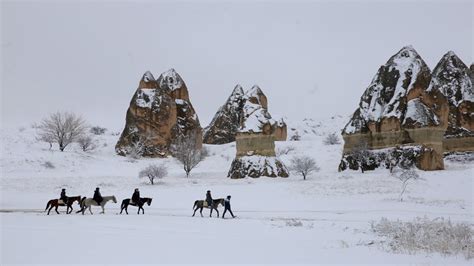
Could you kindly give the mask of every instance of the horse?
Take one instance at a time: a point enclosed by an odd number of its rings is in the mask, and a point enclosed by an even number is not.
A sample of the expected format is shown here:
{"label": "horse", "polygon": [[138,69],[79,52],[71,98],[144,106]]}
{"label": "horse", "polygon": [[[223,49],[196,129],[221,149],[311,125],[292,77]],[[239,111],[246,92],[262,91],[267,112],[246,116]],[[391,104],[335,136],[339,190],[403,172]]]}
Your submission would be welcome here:
{"label": "horse", "polygon": [[[59,214],[58,209],[59,206],[67,206],[66,214],[68,214],[72,213],[73,209],[72,204],[76,201],[77,201],[79,206],[80,204],[81,196],[73,196],[67,198],[67,202],[65,204],[62,200],[60,203],[60,199],[53,199],[49,200],[45,209],[45,213],[47,209],[48,211],[47,215],[48,214],[49,215],[51,210],[54,208],[55,208],[56,213]],[[71,209],[70,211],[68,210]],[[49,211],[48,209],[49,207]]]}
{"label": "horse", "polygon": [[223,207],[224,205],[224,199],[222,198],[218,198],[220,199],[213,199],[211,206],[205,205],[205,203],[208,203],[204,200],[196,200],[194,203],[193,208],[194,212],[192,216],[194,217],[197,210],[200,209],[200,213],[202,217],[203,216],[202,214],[203,208],[207,208],[211,209],[210,213],[210,217],[212,217],[212,211],[215,210],[216,210],[217,214],[217,218],[219,218],[219,212],[217,208],[219,205],[220,203]]}
{"label": "horse", "polygon": [[100,205],[98,204],[97,203],[94,199],[90,198],[83,197],[81,201],[81,210],[77,211],[76,213],[82,212],[83,216],[85,211],[88,208],[90,212],[90,214],[93,214],[91,210],[91,206],[99,206],[102,208],[102,212],[100,213],[104,214],[105,212],[104,206],[105,206],[107,202],[111,200],[115,203],[117,203],[116,197],[112,195],[113,196],[104,196],[102,201],[101,201]]}
{"label": "horse", "polygon": [[143,207],[145,204],[145,203],[149,205],[147,206],[150,206],[152,201],[152,198],[141,198],[140,197],[139,202],[136,202],[130,203],[130,198],[128,198],[123,200],[121,206],[121,211],[120,213],[121,215],[124,209],[126,213],[128,216],[128,207],[129,205],[138,207],[138,211],[137,214],[139,214],[140,209],[142,210],[142,214],[144,214],[144,210]]}

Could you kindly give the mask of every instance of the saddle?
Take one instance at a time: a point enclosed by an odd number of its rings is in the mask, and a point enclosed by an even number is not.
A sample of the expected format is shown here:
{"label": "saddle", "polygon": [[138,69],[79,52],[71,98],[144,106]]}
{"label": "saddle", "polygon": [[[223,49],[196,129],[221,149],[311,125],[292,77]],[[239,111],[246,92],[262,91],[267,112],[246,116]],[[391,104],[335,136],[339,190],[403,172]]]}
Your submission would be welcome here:
{"label": "saddle", "polygon": [[205,199],[203,202],[203,207],[208,207],[209,206],[207,201]]}
{"label": "saddle", "polygon": [[58,200],[58,204],[61,205],[61,204],[65,205],[65,202],[63,200],[59,199]]}

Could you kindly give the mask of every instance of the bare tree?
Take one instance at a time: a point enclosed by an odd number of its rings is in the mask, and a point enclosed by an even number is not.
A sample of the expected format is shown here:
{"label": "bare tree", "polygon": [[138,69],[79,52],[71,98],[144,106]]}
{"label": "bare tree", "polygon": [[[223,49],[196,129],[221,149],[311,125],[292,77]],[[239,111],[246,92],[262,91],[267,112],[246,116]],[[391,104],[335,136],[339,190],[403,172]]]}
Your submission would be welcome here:
{"label": "bare tree", "polygon": [[37,139],[51,143],[54,142],[58,144],[60,151],[64,151],[67,146],[76,140],[85,133],[86,126],[84,120],[79,116],[73,113],[63,112],[57,112],[52,114],[48,117],[42,120],[38,127],[38,135]]}
{"label": "bare tree", "polygon": [[96,146],[92,137],[87,135],[82,135],[84,136],[80,136],[77,140],[77,142],[84,152],[93,150],[97,147]]}
{"label": "bare tree", "polygon": [[291,146],[287,146],[285,147],[279,148],[276,150],[276,154],[277,156],[286,155],[295,150],[295,147]]}
{"label": "bare tree", "polygon": [[299,141],[301,140],[301,136],[299,135],[298,131],[295,131],[295,134],[289,139],[292,141]]}
{"label": "bare tree", "polygon": [[403,195],[406,190],[408,183],[411,180],[418,180],[419,178],[419,176],[417,172],[412,168],[408,169],[403,169],[402,171],[399,175],[395,175],[396,178],[402,182],[402,186],[400,196],[399,194],[400,201],[403,201]]}
{"label": "bare tree", "polygon": [[298,174],[302,175],[304,179],[305,180],[306,180],[306,176],[312,173],[312,172],[316,172],[320,170],[315,161],[315,160],[307,156],[298,156],[300,157],[295,157],[291,159],[291,162],[290,169]]}
{"label": "bare tree", "polygon": [[334,133],[329,133],[326,137],[323,142],[326,145],[333,145],[340,144],[340,140],[336,133],[332,132]]}
{"label": "bare tree", "polygon": [[49,148],[51,151],[53,143],[55,142],[54,137],[53,135],[47,134],[39,134],[36,138],[37,141],[41,141],[45,142],[49,144]]}
{"label": "bare tree", "polygon": [[196,132],[193,131],[186,136],[182,135],[178,139],[176,143],[172,147],[172,153],[175,158],[182,164],[187,177],[189,177],[190,172],[205,158],[207,152],[203,152],[198,146],[198,137]]}
{"label": "bare tree", "polygon": [[167,175],[168,174],[167,169],[167,167],[162,164],[159,165],[153,164],[147,167],[139,172],[139,178],[144,178],[144,177],[148,178],[152,186],[154,184],[154,180],[157,179],[161,179]]}
{"label": "bare tree", "polygon": [[352,156],[359,166],[360,170],[361,168],[362,173],[364,173],[364,169],[367,164],[368,164],[370,156],[371,155],[368,148],[368,144],[366,140],[361,140],[353,149],[351,153],[353,155]]}

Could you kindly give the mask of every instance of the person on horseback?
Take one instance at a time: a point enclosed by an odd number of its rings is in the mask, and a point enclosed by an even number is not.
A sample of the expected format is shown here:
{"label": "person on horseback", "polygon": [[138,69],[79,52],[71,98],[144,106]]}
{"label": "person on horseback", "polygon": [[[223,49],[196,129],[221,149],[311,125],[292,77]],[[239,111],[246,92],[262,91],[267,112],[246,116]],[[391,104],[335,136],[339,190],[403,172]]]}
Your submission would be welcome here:
{"label": "person on horseback", "polygon": [[139,205],[140,197],[140,193],[138,188],[135,188],[135,190],[132,196],[131,200],[131,204],[134,204]]}
{"label": "person on horseback", "polygon": [[209,189],[206,194],[206,200],[208,207],[211,207],[213,202],[212,195],[211,197],[211,192]]}
{"label": "person on horseback", "polygon": [[60,194],[60,198],[59,199],[64,202],[64,204],[68,205],[67,204],[68,198],[66,195],[66,190],[67,189],[63,188]]}
{"label": "person on horseback", "polygon": [[224,219],[225,214],[228,210],[232,216],[232,218],[236,218],[235,217],[232,212],[231,208],[230,203],[231,196],[229,194],[225,200],[224,198],[224,205],[225,209],[223,213],[222,218]]}
{"label": "person on horseback", "polygon": [[95,200],[100,207],[100,205],[103,200],[103,196],[102,198],[101,194],[99,190],[99,188],[98,186],[94,192],[93,200]]}

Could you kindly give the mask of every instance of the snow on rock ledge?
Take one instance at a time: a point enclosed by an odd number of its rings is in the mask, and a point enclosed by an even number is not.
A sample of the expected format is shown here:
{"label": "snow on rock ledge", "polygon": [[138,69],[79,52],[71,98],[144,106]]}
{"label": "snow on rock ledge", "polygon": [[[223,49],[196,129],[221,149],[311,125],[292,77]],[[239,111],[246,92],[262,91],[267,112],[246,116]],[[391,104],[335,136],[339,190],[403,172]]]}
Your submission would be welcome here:
{"label": "snow on rock ledge", "polygon": [[248,176],[253,178],[257,178],[262,176],[273,177],[289,177],[289,172],[285,165],[276,157],[272,157],[253,155],[255,156],[244,156],[235,158],[232,163],[231,168],[227,176],[233,179],[237,179],[244,178]]}

